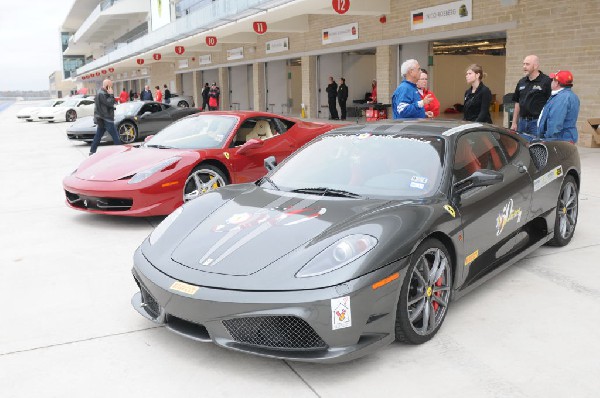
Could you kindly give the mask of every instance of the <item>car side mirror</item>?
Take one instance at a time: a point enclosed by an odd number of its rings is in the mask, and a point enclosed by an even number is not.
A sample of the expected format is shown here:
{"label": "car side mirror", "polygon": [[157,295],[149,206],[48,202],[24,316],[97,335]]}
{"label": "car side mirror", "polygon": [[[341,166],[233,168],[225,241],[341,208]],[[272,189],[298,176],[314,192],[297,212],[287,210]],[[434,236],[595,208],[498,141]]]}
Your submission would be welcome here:
{"label": "car side mirror", "polygon": [[485,186],[489,186],[497,184],[502,182],[504,177],[502,173],[497,171],[486,169],[482,169],[476,171],[472,174],[466,178],[454,184],[453,187],[454,188],[453,192],[455,195],[459,195],[464,192],[472,188]]}
{"label": "car side mirror", "polygon": [[261,140],[254,138],[249,140],[245,143],[238,149],[237,154],[242,155],[246,154],[247,152],[252,150],[263,146],[264,142]]}
{"label": "car side mirror", "polygon": [[269,171],[270,171],[274,170],[277,165],[277,162],[275,156],[270,156],[264,159],[264,167]]}
{"label": "car side mirror", "polygon": [[146,142],[153,138],[155,136],[153,135],[148,135],[144,140],[144,142]]}

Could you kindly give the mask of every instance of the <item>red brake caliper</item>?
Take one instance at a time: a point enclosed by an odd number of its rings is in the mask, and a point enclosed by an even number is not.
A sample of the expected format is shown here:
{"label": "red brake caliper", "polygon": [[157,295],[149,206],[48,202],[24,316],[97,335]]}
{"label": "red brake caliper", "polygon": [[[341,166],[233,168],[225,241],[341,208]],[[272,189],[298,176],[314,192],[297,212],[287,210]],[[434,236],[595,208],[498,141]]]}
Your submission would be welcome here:
{"label": "red brake caliper", "polygon": [[[435,282],[435,286],[442,286],[442,277],[441,277]],[[433,303],[434,311],[437,311],[439,307],[439,303],[435,301]],[[439,291],[434,293],[435,296],[440,297],[441,295],[441,291],[440,293]]]}

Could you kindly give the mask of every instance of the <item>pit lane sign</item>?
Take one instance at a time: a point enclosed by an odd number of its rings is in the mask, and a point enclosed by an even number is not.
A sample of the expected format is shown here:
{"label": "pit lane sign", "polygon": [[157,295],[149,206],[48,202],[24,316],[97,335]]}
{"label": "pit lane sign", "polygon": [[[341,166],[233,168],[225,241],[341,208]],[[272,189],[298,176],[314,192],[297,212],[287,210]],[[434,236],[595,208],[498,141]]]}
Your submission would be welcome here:
{"label": "pit lane sign", "polygon": [[436,26],[440,26],[463,22],[472,21],[472,0],[464,0],[416,10],[411,11],[410,20],[412,30],[424,29]]}

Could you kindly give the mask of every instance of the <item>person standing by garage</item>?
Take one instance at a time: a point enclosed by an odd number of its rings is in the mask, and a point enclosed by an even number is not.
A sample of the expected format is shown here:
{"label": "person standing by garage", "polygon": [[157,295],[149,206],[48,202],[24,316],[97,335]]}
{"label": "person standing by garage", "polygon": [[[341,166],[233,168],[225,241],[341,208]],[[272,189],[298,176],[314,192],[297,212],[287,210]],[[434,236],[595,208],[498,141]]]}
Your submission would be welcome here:
{"label": "person standing by garage", "polygon": [[94,120],[97,126],[96,132],[91,145],[89,156],[93,155],[96,151],[101,139],[103,136],[105,131],[108,131],[112,138],[114,145],[121,144],[114,122],[115,99],[113,95],[112,81],[109,79],[103,80],[103,87],[98,92],[95,97],[94,116]]}
{"label": "person standing by garage", "polygon": [[209,110],[213,111],[214,110],[218,110],[219,106],[220,89],[216,84],[214,81],[209,91],[208,100],[208,102]]}
{"label": "person standing by garage", "polygon": [[337,110],[336,102],[338,86],[333,77],[329,76],[329,83],[326,89],[327,94],[328,98],[328,104],[330,115],[329,120],[339,120],[339,116]]}
{"label": "person standing by garage", "polygon": [[129,96],[127,92],[124,87],[123,88],[120,94],[119,99],[119,103],[124,103],[128,101]]}
{"label": "person standing by garage", "polygon": [[524,58],[523,65],[523,70],[525,75],[517,84],[512,99],[515,105],[512,122],[509,129],[522,133],[535,134],[537,130],[537,124],[540,113],[551,94],[551,85],[552,79],[539,70],[539,58],[535,55],[529,55]]}
{"label": "person standing by garage", "polygon": [[153,101],[153,97],[149,87],[147,84],[140,94],[140,100],[143,101]]}
{"label": "person standing by garage", "polygon": [[210,89],[209,84],[210,83],[206,82],[202,90],[201,94],[202,100],[202,104],[201,111],[205,111],[208,106],[209,96]]}
{"label": "person standing by garage", "polygon": [[482,67],[477,64],[471,64],[466,71],[466,82],[471,86],[466,90],[464,98],[463,120],[477,122],[492,123],[492,121],[489,109],[492,98],[491,90],[483,84],[484,73]]}
{"label": "person standing by garage", "polygon": [[169,90],[167,85],[165,84],[163,85],[164,89],[164,103],[166,104],[170,104],[171,94],[170,90]]}
{"label": "person standing by garage", "polygon": [[341,120],[346,120],[346,110],[347,112],[346,104],[348,96],[348,88],[346,84],[345,83],[345,78],[341,77],[343,78],[340,78],[340,82],[337,93],[337,97],[340,108],[341,114]]}
{"label": "person standing by garage", "polygon": [[571,72],[566,70],[562,70],[549,75],[552,80],[551,84],[552,92],[551,96],[545,105],[540,114],[538,126],[538,137],[546,141],[559,140],[569,141],[576,144],[578,138],[578,134],[576,126],[580,107],[580,102],[578,96],[570,89],[573,85],[573,76]]}
{"label": "person standing by garage", "polygon": [[427,117],[424,107],[433,100],[432,96],[428,93],[422,100],[416,84],[421,76],[421,69],[417,60],[410,59],[402,63],[401,68],[401,73],[403,80],[393,94],[392,99],[392,103],[393,119],[408,118],[408,119],[423,118]]}
{"label": "person standing by garage", "polygon": [[438,100],[435,96],[433,92],[427,89],[428,85],[428,73],[426,69],[421,68],[420,78],[417,83],[417,87],[422,100],[428,95],[431,95],[432,101],[424,106],[425,112],[427,117],[435,117],[439,116],[440,108],[440,104]]}
{"label": "person standing by garage", "polygon": [[161,91],[159,85],[155,86],[156,94],[156,101],[158,102],[162,102],[163,98],[163,93]]}

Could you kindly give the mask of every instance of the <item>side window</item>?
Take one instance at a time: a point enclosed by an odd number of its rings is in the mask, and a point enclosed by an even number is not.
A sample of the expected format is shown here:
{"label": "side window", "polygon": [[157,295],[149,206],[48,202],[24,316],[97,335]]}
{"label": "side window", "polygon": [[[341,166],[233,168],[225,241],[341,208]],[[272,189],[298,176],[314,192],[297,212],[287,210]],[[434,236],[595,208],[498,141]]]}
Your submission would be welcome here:
{"label": "side window", "polygon": [[254,128],[256,124],[256,120],[252,119],[248,119],[240,126],[231,144],[232,147],[240,146],[244,144],[247,140],[248,135]]}
{"label": "side window", "polygon": [[518,152],[519,148],[519,142],[514,138],[507,134],[497,133],[499,132],[493,132],[495,138],[496,138],[505,154],[507,159],[510,161],[515,158]]}
{"label": "side window", "polygon": [[284,133],[296,123],[287,120],[276,118],[274,119],[273,119],[277,133],[278,134],[282,134]]}
{"label": "side window", "polygon": [[94,104],[94,102],[89,100],[85,100],[80,104],[85,105],[90,105]]}
{"label": "side window", "polygon": [[498,143],[491,133],[486,131],[480,131],[463,134],[457,141],[453,169],[454,175],[457,181],[464,179],[476,171],[481,169],[498,170],[502,169],[506,164]]}

